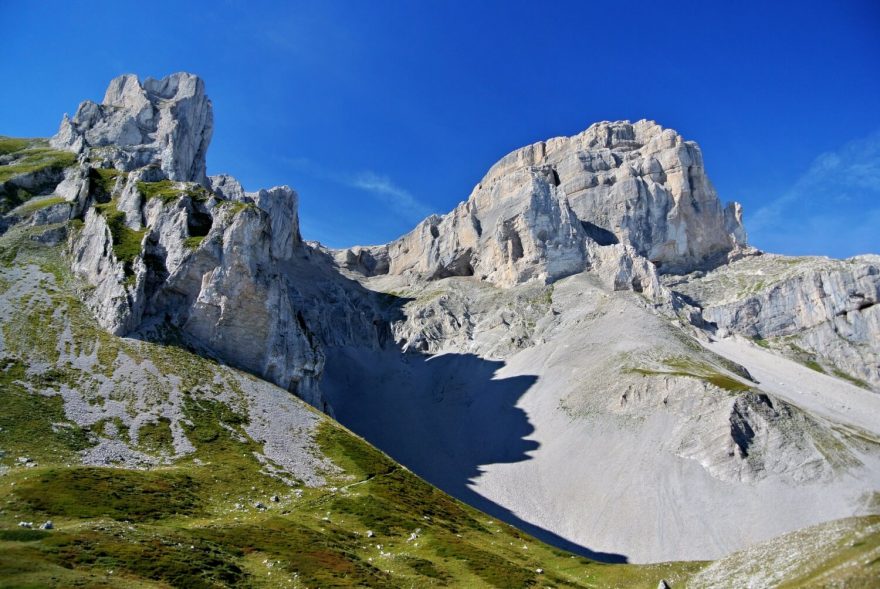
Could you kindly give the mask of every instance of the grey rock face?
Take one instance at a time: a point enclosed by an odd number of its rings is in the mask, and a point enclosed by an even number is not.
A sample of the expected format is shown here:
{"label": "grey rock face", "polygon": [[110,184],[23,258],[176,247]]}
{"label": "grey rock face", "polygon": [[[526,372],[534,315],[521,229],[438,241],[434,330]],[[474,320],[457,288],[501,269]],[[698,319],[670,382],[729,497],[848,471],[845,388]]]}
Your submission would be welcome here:
{"label": "grey rock face", "polygon": [[177,73],[159,80],[147,78],[142,84],[135,75],[124,75],[112,80],[100,105],[90,101],[82,102],[73,118],[65,116],[57,134],[50,140],[53,147],[79,153],[88,150],[91,156],[111,162],[114,167],[127,171],[151,165],[157,165],[168,179],[206,183],[205,157],[213,129],[213,114],[211,101],[206,97],[203,80],[191,74]]}
{"label": "grey rock face", "polygon": [[672,285],[703,307],[702,314],[706,321],[714,323],[722,334],[733,333],[769,341],[768,345],[806,360],[827,364],[830,371],[839,371],[880,388],[880,302],[880,256],[861,256],[842,261],[819,258],[791,258],[782,256],[764,255],[749,258],[721,267],[701,277]]}
{"label": "grey rock face", "polygon": [[[382,334],[375,305],[333,270],[325,256],[306,247],[299,236],[297,193],[285,186],[249,193],[232,176],[205,177],[205,155],[212,131],[212,109],[201,80],[189,74],[175,74],[158,81],[126,75],[112,81],[101,105],[85,101],[72,119],[65,117],[52,145],[85,154],[81,165],[68,171],[57,191],[72,203],[66,208],[85,221],[70,243],[73,270],[94,287],[84,298],[104,328],[117,335],[175,327],[182,335],[234,365],[255,373],[322,408],[318,382],[323,366],[322,344],[346,340],[374,346]],[[97,166],[112,166],[121,172],[112,186],[94,180]],[[167,179],[175,182],[154,187],[163,194],[152,198],[143,185]]]}
{"label": "grey rock face", "polygon": [[[317,407],[324,408],[318,384],[324,365],[323,346],[353,343],[373,347],[388,338],[379,306],[361,287],[339,275],[326,255],[304,244],[299,235],[296,192],[285,186],[246,194],[232,177],[212,178],[216,193],[192,183],[162,185],[172,196],[150,198],[142,192],[143,182],[155,181],[151,167],[135,169],[117,182],[110,203],[95,206],[86,204],[85,223],[71,241],[72,269],[95,288],[86,294],[86,302],[104,328],[119,336],[138,331],[150,334],[170,328],[234,366],[258,375],[294,393]],[[115,231],[140,242],[140,251],[131,261],[119,260],[118,238],[107,219],[117,216]],[[88,203],[94,203],[98,196],[87,188],[76,192]]]}
{"label": "grey rock face", "polygon": [[446,216],[431,216],[410,233],[388,245],[389,272],[393,274],[413,273],[430,279],[472,275],[501,286],[509,286],[533,280],[548,282],[583,270],[585,266],[586,235],[563,194],[554,183],[553,171],[547,167],[536,167],[516,170],[495,181],[477,187],[468,200]]}
{"label": "grey rock face", "polygon": [[579,135],[540,142],[513,152],[494,165],[480,184],[484,186],[501,180],[517,170],[548,166],[574,213],[596,241],[617,242],[632,246],[639,254],[674,271],[692,268],[731,250],[738,241],[743,242],[745,235],[735,204],[724,210],[704,170],[701,151],[694,142],[685,141],[680,135],[651,121],[642,120],[633,124],[626,121],[596,123]]}
{"label": "grey rock face", "polygon": [[[297,394],[308,402],[320,406],[317,384],[323,365],[323,356],[318,343],[304,322],[297,319],[303,315],[290,296],[290,279],[278,271],[279,264],[291,255],[290,249],[277,250],[277,243],[291,245],[282,238],[276,239],[272,229],[272,223],[284,223],[285,218],[272,218],[264,211],[255,207],[246,207],[237,212],[228,205],[219,204],[214,207],[213,225],[202,246],[178,260],[172,256],[171,244],[183,241],[172,233],[156,234],[156,244],[147,250],[167,253],[165,260],[157,263],[157,274],[163,270],[169,274],[163,284],[157,285],[155,297],[151,303],[150,314],[159,317],[170,314],[171,322],[231,363],[257,374]],[[162,227],[158,217],[152,226]],[[286,217],[288,226],[294,224]]]}
{"label": "grey rock face", "polygon": [[[143,311],[142,283],[127,281],[125,266],[113,253],[113,238],[106,219],[93,208],[88,210],[82,230],[73,237],[70,248],[72,269],[95,288],[86,295],[85,302],[103,327],[115,335],[127,334],[139,324]],[[135,272],[142,276],[146,272],[141,260],[137,260]]]}
{"label": "grey rock face", "polygon": [[740,205],[732,203],[723,209],[705,172],[698,145],[650,121],[597,123],[579,135],[552,139],[514,151],[493,166],[464,203],[445,216],[431,216],[410,233],[385,246],[347,250],[336,254],[342,266],[371,275],[386,273],[412,275],[429,279],[473,275],[503,287],[534,280],[549,282],[582,271],[590,265],[591,244],[602,246],[623,245],[630,256],[641,256],[667,271],[683,272],[723,259],[746,242]]}
{"label": "grey rock face", "polygon": [[[835,424],[877,431],[851,415],[875,404],[874,396],[833,379],[822,395],[796,388],[810,379],[788,371],[772,392],[769,377],[759,383],[730,356],[715,356],[700,325],[715,323],[714,336],[733,332],[766,339],[780,350],[789,344],[870,383],[878,363],[878,259],[799,262],[747,250],[739,205],[721,206],[707,178],[697,146],[649,121],[601,123],[574,137],[553,139],[517,150],[494,166],[465,202],[447,215],[429,217],[408,234],[387,245],[331,251],[300,239],[296,193],[286,186],[249,193],[232,176],[205,177],[200,145],[211,135],[198,113],[211,113],[200,84],[181,74],[175,82],[114,80],[103,105],[85,103],[74,119],[66,120],[54,141],[83,154],[55,191],[69,202],[64,209],[84,224],[68,224],[73,269],[93,287],[83,295],[104,327],[117,334],[168,335],[283,387],[252,390],[247,434],[265,442],[265,458],[295,473],[288,441],[302,422],[276,411],[287,390],[330,412],[448,491],[473,490],[526,521],[576,542],[649,560],[708,558],[805,523],[851,514],[862,505],[864,491],[876,489],[878,452]],[[89,463],[149,461],[106,432],[105,439],[84,457]],[[96,421],[100,412],[78,391],[65,391],[66,412]],[[121,174],[99,173],[113,164]],[[711,520],[713,529],[689,526]]]}

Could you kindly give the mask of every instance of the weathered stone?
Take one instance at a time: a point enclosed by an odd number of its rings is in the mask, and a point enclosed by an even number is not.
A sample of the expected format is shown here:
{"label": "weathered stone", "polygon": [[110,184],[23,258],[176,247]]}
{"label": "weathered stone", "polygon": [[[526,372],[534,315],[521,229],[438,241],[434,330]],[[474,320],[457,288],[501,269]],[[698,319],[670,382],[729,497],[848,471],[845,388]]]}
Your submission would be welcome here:
{"label": "weathered stone", "polygon": [[752,256],[685,281],[669,281],[672,288],[680,291],[702,307],[703,318],[714,325],[721,335],[735,333],[763,340],[787,337],[788,343],[780,346],[780,351],[790,351],[804,361],[803,352],[813,354],[820,363],[827,363],[831,368],[880,388],[880,297],[880,256],[860,256],[846,260],[832,260],[825,258],[795,258],[766,254],[761,256]]}
{"label": "weathered stone", "polygon": [[205,158],[213,129],[213,114],[210,100],[206,97],[202,80],[193,74],[177,73],[160,80],[147,78],[142,84],[135,75],[124,75],[112,80],[100,105],[90,101],[82,102],[73,118],[65,115],[58,132],[50,141],[53,147],[79,153],[88,150],[91,157],[108,161],[116,168],[127,171],[151,165],[158,166],[167,178],[174,180],[207,183]]}
{"label": "weathered stone", "polygon": [[735,202],[723,209],[706,175],[698,145],[650,121],[629,122],[597,123],[575,137],[560,137],[518,149],[497,162],[474,189],[467,201],[445,216],[430,216],[411,232],[386,246],[348,250],[335,254],[341,266],[373,275],[387,272],[431,279],[473,275],[503,287],[533,280],[549,282],[581,271],[590,265],[588,244],[628,246],[628,255],[645,257],[664,271],[681,272],[725,260],[728,254],[745,244],[741,207]]}

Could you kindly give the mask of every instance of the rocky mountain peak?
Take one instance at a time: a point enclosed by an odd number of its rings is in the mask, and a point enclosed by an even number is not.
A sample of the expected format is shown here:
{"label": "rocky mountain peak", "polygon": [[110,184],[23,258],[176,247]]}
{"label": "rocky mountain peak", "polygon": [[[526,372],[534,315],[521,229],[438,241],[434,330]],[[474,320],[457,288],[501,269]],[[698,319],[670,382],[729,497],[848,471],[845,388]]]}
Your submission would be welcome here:
{"label": "rocky mountain peak", "polygon": [[141,82],[136,76],[129,74],[120,76],[111,81],[101,104],[90,101],[83,101],[72,118],[65,115],[58,132],[51,140],[52,147],[80,153],[88,151],[90,159],[108,161],[114,168],[126,171],[153,165],[169,180],[206,183],[206,155],[213,131],[213,111],[211,102],[206,95],[204,83],[199,77],[188,73],[175,73],[159,80],[148,78]]}
{"label": "rocky mountain peak", "polygon": [[429,217],[408,234],[385,246],[345,251],[336,257],[351,269],[374,268],[369,272],[411,275],[430,279],[473,275],[502,287],[532,281],[550,282],[595,266],[610,256],[595,249],[622,245],[624,255],[642,257],[664,272],[687,272],[725,260],[747,243],[740,207],[736,202],[723,207],[706,174],[699,146],[652,121],[598,122],[576,136],[551,138],[513,151],[494,164],[465,201],[447,215]]}

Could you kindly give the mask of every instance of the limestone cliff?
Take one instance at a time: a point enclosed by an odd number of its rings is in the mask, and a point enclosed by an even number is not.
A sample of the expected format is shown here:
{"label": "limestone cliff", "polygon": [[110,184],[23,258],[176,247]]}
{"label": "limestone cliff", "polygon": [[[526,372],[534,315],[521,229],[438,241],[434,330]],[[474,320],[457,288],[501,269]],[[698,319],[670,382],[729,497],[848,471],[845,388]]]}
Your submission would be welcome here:
{"label": "limestone cliff", "polygon": [[83,217],[83,226],[71,237],[70,248],[73,269],[95,288],[84,295],[102,326],[117,335],[136,334],[165,337],[170,333],[233,365],[249,371],[291,391],[316,406],[324,408],[318,383],[324,364],[323,345],[344,340],[373,347],[385,338],[377,302],[361,294],[362,288],[332,270],[326,256],[303,243],[299,231],[297,194],[287,186],[247,193],[232,176],[205,177],[205,154],[211,132],[211,107],[201,80],[188,74],[176,74],[162,80],[141,82],[129,75],[112,81],[103,104],[83,103],[74,119],[65,119],[53,144],[80,151],[82,164],[68,172],[57,192],[68,198],[68,214]]}
{"label": "limestone cliff", "polygon": [[0,224],[54,225],[32,233],[35,241],[67,244],[68,261],[85,286],[79,294],[104,328],[115,334],[185,346],[271,381],[340,419],[424,477],[464,500],[499,507],[500,517],[534,532],[643,560],[709,558],[796,527],[869,509],[878,481],[878,396],[860,387],[877,384],[880,265],[874,256],[842,261],[777,257],[746,248],[739,204],[722,205],[708,181],[697,145],[650,121],[598,123],[575,137],[550,139],[515,151],[492,167],[467,200],[446,215],[429,217],[408,234],[386,245],[334,251],[300,238],[297,192],[284,186],[249,193],[231,175],[206,176],[205,155],[211,135],[211,107],[201,80],[186,73],[160,80],[114,79],[102,104],[85,102],[51,142],[61,153],[27,141],[8,160],[39,162],[39,174],[14,176],[3,188]]}
{"label": "limestone cliff", "polygon": [[369,274],[409,274],[429,279],[473,275],[503,287],[534,280],[548,283],[591,267],[590,243],[600,246],[623,245],[633,254],[647,259],[663,271],[682,272],[724,260],[732,251],[745,246],[746,238],[737,202],[723,208],[706,174],[699,147],[672,131],[645,120],[637,122],[596,123],[579,135],[540,142],[512,152],[495,164],[472,192],[468,199],[447,215],[430,217],[408,234],[385,246],[347,250],[336,254],[342,265]]}
{"label": "limestone cliff", "polygon": [[880,300],[880,257],[867,255],[844,260],[821,258],[798,258],[766,254],[744,259],[704,274],[699,273],[683,278],[667,277],[667,285],[682,293],[701,308],[702,317],[723,336],[733,333],[756,339],[763,345],[814,367],[852,381],[880,389]]}

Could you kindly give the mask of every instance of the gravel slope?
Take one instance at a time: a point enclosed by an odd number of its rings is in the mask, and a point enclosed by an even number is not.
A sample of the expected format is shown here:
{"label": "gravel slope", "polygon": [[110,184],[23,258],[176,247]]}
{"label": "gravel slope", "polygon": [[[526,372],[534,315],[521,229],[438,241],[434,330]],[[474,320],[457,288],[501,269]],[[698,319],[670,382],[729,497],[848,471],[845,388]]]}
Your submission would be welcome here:
{"label": "gravel slope", "polygon": [[[836,388],[836,398],[853,408],[836,414],[828,404],[805,404],[801,396],[761,387],[784,417],[757,431],[765,445],[749,447],[750,456],[737,456],[731,433],[736,405],[747,393],[735,393],[663,367],[663,358],[693,358],[748,388],[748,382],[725,369],[728,363],[685,336],[635,294],[605,291],[587,274],[556,282],[547,314],[536,322],[529,340],[536,344],[499,361],[461,352],[460,341],[434,356],[337,348],[329,352],[323,388],[338,419],[416,472],[448,492],[549,541],[604,559],[649,562],[673,559],[711,559],[805,526],[863,512],[873,490],[880,488],[880,465],[876,445],[834,429],[826,416],[874,433],[880,429],[880,415],[861,390],[828,377],[827,387]],[[805,376],[795,370],[789,384]],[[756,370],[760,382],[770,380]],[[728,356],[727,346],[716,349]]]}

